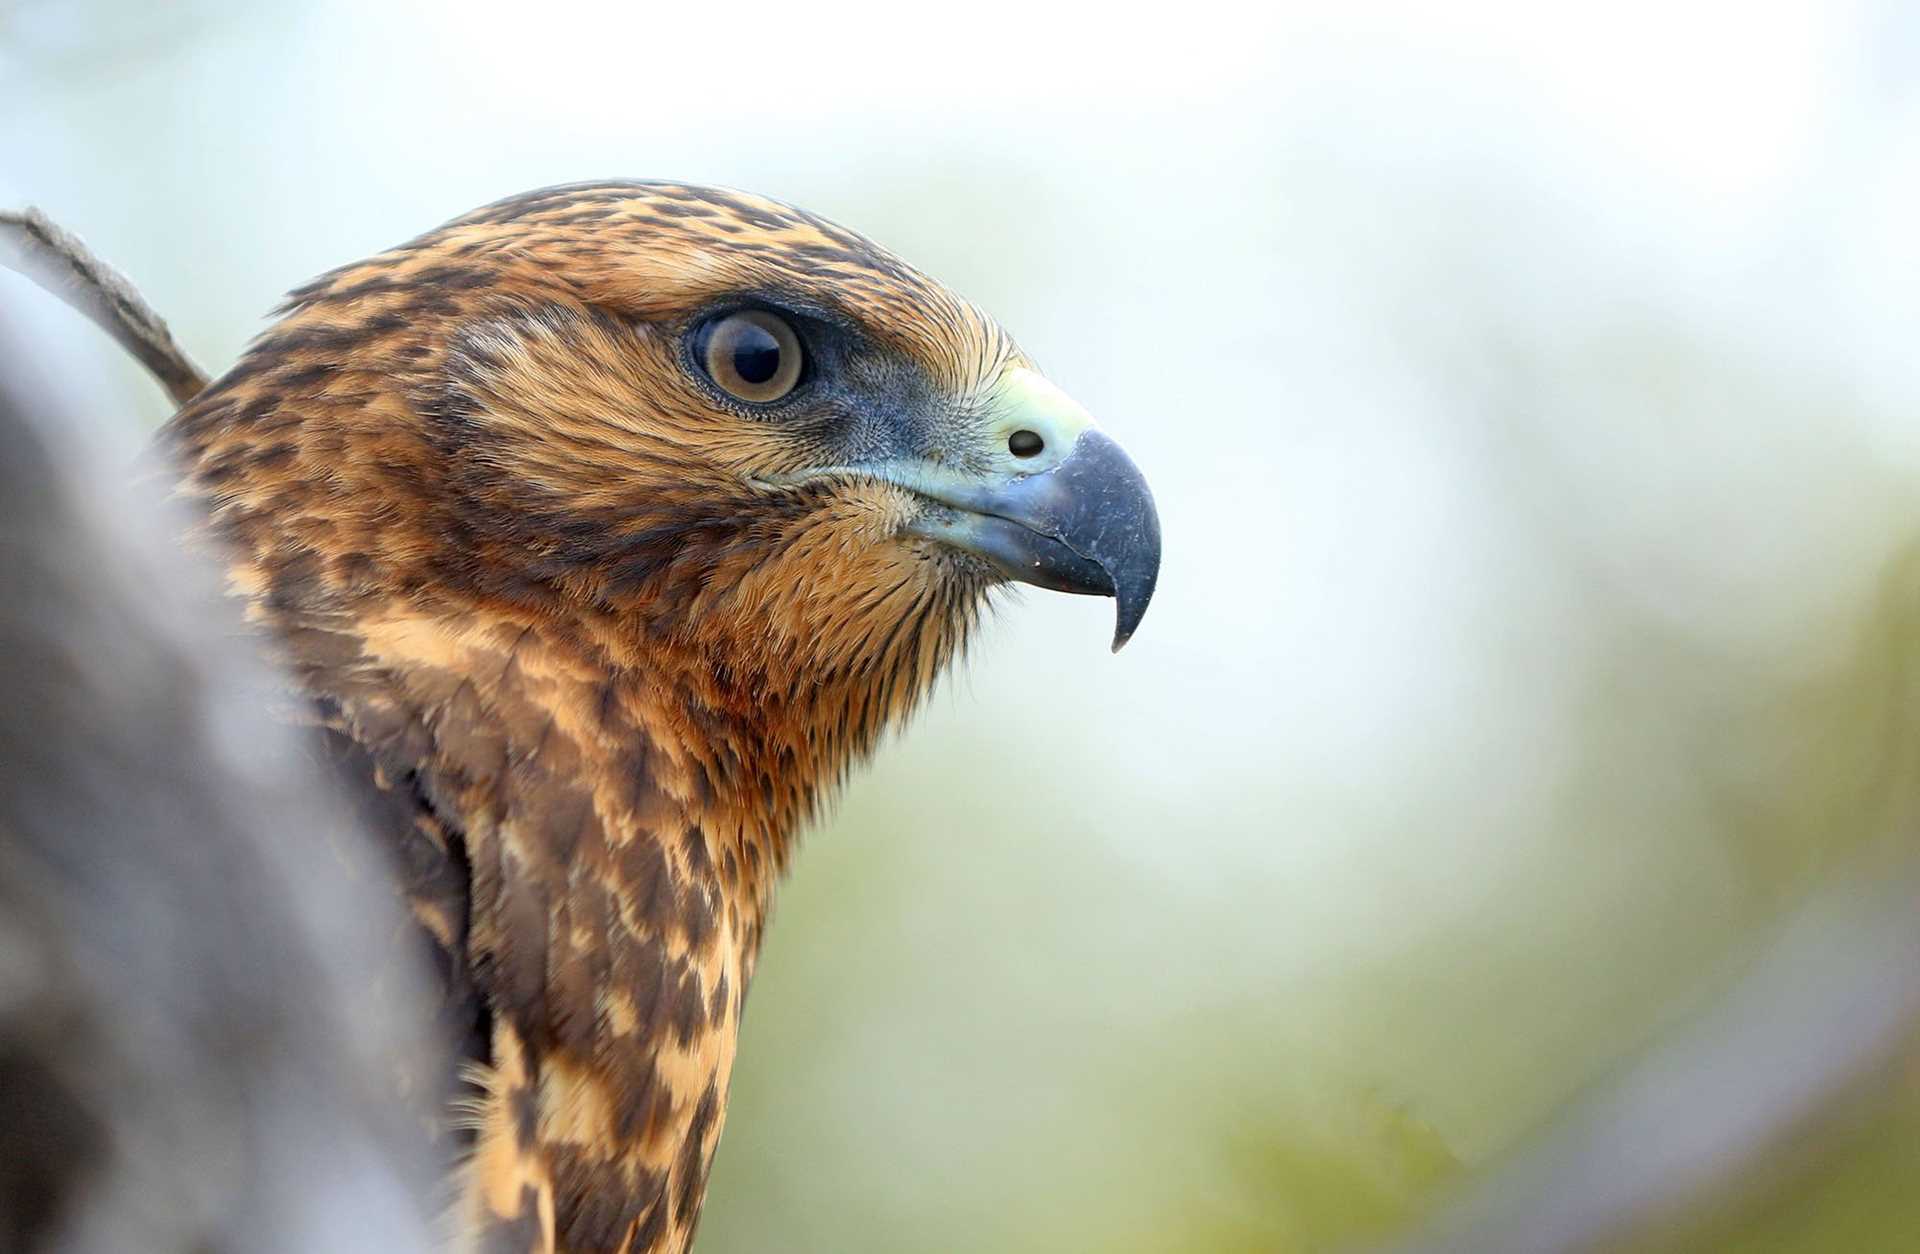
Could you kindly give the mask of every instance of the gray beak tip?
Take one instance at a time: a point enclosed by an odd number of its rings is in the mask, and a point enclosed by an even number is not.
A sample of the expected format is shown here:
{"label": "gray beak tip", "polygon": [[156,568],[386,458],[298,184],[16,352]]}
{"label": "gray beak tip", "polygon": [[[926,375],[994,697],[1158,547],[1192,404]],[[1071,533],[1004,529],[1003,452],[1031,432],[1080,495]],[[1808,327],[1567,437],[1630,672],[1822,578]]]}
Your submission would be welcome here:
{"label": "gray beak tip", "polygon": [[1085,475],[1098,489],[1085,492],[1089,508],[1079,536],[1068,540],[1101,566],[1110,581],[1117,608],[1113,652],[1118,653],[1135,634],[1154,595],[1161,555],[1161,529],[1152,495],[1138,469],[1112,441],[1098,432],[1083,436],[1074,460],[1084,458],[1091,472]]}
{"label": "gray beak tip", "polygon": [[1117,599],[1115,632],[1111,648],[1116,655],[1133,637],[1144,615],[1147,603],[1146,597],[1142,597],[1139,601],[1130,603],[1124,599]]}

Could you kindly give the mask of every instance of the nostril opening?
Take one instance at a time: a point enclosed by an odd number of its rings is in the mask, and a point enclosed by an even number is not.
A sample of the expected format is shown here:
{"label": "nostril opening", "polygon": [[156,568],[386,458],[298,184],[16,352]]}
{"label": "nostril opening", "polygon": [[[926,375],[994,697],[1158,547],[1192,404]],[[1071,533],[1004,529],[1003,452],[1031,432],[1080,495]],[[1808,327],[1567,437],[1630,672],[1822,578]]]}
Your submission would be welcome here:
{"label": "nostril opening", "polygon": [[1044,450],[1045,444],[1041,436],[1036,432],[1024,429],[1013,432],[1008,440],[1009,451],[1016,457],[1029,458],[1038,454]]}

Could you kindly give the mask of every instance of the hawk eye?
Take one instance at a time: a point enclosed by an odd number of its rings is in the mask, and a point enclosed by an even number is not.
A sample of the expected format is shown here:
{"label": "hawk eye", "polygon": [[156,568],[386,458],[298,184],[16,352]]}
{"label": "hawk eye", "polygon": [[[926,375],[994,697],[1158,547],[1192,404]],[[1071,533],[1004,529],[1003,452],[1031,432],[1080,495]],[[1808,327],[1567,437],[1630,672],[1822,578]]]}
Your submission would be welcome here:
{"label": "hawk eye", "polygon": [[806,359],[798,335],[784,318],[764,310],[742,310],[713,321],[704,333],[699,356],[710,379],[725,392],[743,401],[759,404],[775,402],[788,395],[799,382]]}

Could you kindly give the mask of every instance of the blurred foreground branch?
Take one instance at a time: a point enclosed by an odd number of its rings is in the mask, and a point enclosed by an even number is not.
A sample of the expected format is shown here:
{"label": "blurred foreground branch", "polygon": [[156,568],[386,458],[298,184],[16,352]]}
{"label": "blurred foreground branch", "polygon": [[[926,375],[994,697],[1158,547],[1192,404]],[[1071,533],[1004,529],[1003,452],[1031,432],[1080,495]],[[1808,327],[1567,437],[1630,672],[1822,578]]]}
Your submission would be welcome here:
{"label": "blurred foreground branch", "polygon": [[0,263],[28,277],[94,322],[155,375],[178,407],[187,403],[207,385],[207,376],[174,340],[164,320],[148,305],[124,274],[93,254],[80,239],[62,228],[31,206],[22,212],[0,211]]}
{"label": "blurred foreground branch", "polygon": [[424,999],[400,954],[413,954],[385,867],[348,807],[328,789],[308,745],[266,713],[279,684],[251,649],[236,609],[219,596],[215,571],[192,563],[169,541],[181,522],[124,477],[128,449],[109,444],[110,423],[89,423],[26,370],[29,357],[0,322],[0,1252],[145,1250],[163,1254],[410,1252],[431,1249],[434,1168],[416,1111],[395,1090],[432,1102],[444,1063],[419,1018]]}

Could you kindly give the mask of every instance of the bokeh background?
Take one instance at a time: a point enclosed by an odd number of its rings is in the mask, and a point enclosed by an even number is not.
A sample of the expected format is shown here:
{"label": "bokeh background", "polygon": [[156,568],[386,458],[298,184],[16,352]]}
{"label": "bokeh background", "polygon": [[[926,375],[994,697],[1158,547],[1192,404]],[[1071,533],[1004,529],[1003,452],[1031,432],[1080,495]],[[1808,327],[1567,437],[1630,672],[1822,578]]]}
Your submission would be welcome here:
{"label": "bokeh background", "polygon": [[[0,204],[37,203],[129,272],[203,365],[223,370],[284,289],[503,194],[606,174],[734,184],[803,204],[872,235],[989,308],[1137,456],[1159,496],[1167,547],[1157,602],[1124,654],[1107,655],[1110,605],[1034,593],[1007,605],[969,662],[808,839],[763,955],[701,1251],[1299,1251],[1382,1239],[1530,1147],[1571,1102],[1626,1071],[1721,992],[1808,896],[1844,873],[1892,874],[1914,841],[1920,553],[1920,9],[1909,3],[1317,3],[1078,8],[956,0],[926,5],[0,0]],[[1904,1066],[1794,1165],[1659,1229],[1688,1248],[1894,1250],[1920,1231],[1920,1065]],[[167,416],[161,394],[93,330],[43,301],[45,354],[104,412],[145,428]]]}

